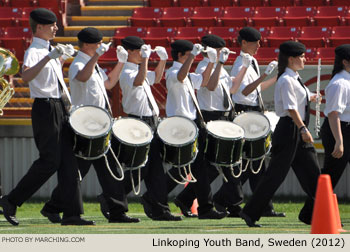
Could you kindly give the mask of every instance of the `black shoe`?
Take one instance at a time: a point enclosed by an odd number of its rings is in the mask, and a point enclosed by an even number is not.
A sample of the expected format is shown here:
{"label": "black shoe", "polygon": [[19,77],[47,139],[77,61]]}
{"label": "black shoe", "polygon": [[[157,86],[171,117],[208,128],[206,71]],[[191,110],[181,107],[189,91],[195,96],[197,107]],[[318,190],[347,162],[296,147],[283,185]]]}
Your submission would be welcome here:
{"label": "black shoe", "polygon": [[218,212],[227,212],[227,211],[226,207],[222,204],[218,202],[214,201],[213,203],[215,207]]}
{"label": "black shoe", "polygon": [[239,214],[240,216],[246,223],[249,227],[261,227],[261,225],[260,224],[256,224],[255,221],[254,221],[246,214],[242,211]]}
{"label": "black shoe", "polygon": [[182,219],[182,217],[180,216],[176,216],[172,214],[168,211],[167,211],[162,214],[162,215],[151,218],[154,220],[161,221],[181,221]]}
{"label": "black shoe", "polygon": [[237,206],[232,206],[228,207],[228,209],[229,215],[228,213],[227,217],[234,218],[240,217],[240,215],[239,214],[242,209],[239,205],[235,205]]}
{"label": "black shoe", "polygon": [[4,211],[0,210],[0,214],[3,214],[3,212]]}
{"label": "black shoe", "polygon": [[226,212],[219,212],[213,209],[212,209],[207,212],[203,214],[199,214],[198,218],[201,219],[221,219],[227,216],[228,213]]}
{"label": "black shoe", "polygon": [[179,199],[175,198],[174,201],[175,205],[180,208],[182,214],[186,217],[198,217],[198,215],[192,213],[191,209],[187,207],[184,203],[182,203]]}
{"label": "black shoe", "polygon": [[106,219],[109,219],[110,216],[109,209],[108,205],[105,198],[104,198],[103,194],[101,194],[97,196],[97,198],[100,204],[100,209],[103,215]]}
{"label": "black shoe", "polygon": [[48,218],[48,220],[52,223],[61,223],[62,220],[59,214],[60,213],[52,213],[48,212],[43,209],[40,212],[43,216]]}
{"label": "black shoe", "polygon": [[311,218],[306,217],[305,215],[299,214],[298,219],[302,222],[308,225],[311,225]]}
{"label": "black shoe", "polygon": [[115,217],[111,216],[109,220],[109,223],[136,223],[140,222],[140,219],[138,218],[134,218],[129,216],[124,213],[123,214],[117,217]]}
{"label": "black shoe", "polygon": [[5,197],[0,198],[0,205],[3,209],[3,214],[7,221],[11,224],[15,226],[18,226],[19,224],[18,220],[16,218],[16,211],[17,207],[8,201],[7,196],[3,196]]}
{"label": "black shoe", "polygon": [[66,217],[68,218],[63,217],[61,224],[62,225],[75,225],[79,226],[88,225],[95,225],[95,222],[93,221],[89,221],[84,219],[79,216],[72,216],[70,217]]}
{"label": "black shoe", "polygon": [[269,211],[263,212],[262,216],[265,217],[286,217],[286,214],[283,212],[276,212],[273,210]]}
{"label": "black shoe", "polygon": [[147,197],[144,193],[144,195],[140,197],[142,198],[140,199],[142,206],[143,204],[144,211],[147,217],[151,218],[152,220],[152,209],[151,204],[147,198]]}

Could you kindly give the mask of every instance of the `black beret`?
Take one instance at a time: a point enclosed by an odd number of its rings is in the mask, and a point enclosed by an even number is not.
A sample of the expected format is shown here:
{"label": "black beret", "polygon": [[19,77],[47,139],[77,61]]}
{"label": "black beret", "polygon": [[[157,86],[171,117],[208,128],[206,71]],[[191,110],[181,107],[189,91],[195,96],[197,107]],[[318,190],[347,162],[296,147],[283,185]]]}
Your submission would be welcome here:
{"label": "black beret", "polygon": [[294,57],[299,56],[306,52],[306,50],[305,45],[299,42],[291,41],[287,41],[283,43],[282,43],[279,48],[280,52],[288,56],[292,56]]}
{"label": "black beret", "polygon": [[226,46],[226,44],[225,40],[218,36],[216,35],[210,34],[202,37],[201,42],[203,46],[209,46],[213,48],[221,48]]}
{"label": "black beret", "polygon": [[350,44],[344,44],[342,45],[341,45],[335,48],[335,52],[336,56],[340,57],[342,59],[350,60]]}
{"label": "black beret", "polygon": [[139,37],[135,36],[128,36],[121,40],[121,42],[122,46],[126,49],[132,49],[130,50],[139,49],[146,43]]}
{"label": "black beret", "polygon": [[176,40],[175,42],[171,43],[171,46],[172,50],[180,52],[191,51],[193,48],[193,43],[191,41],[185,40]]}
{"label": "black beret", "polygon": [[103,38],[103,34],[97,29],[92,27],[89,27],[82,29],[78,34],[77,36],[80,42],[89,43],[91,44],[100,42]]}
{"label": "black beret", "polygon": [[36,22],[40,24],[52,24],[56,22],[57,22],[57,18],[55,14],[51,11],[47,9],[43,8],[37,8],[30,12],[30,17]]}
{"label": "black beret", "polygon": [[248,42],[252,42],[259,41],[261,39],[261,35],[259,31],[254,28],[250,27],[243,27],[239,32],[239,36],[240,36],[242,40],[246,40]]}

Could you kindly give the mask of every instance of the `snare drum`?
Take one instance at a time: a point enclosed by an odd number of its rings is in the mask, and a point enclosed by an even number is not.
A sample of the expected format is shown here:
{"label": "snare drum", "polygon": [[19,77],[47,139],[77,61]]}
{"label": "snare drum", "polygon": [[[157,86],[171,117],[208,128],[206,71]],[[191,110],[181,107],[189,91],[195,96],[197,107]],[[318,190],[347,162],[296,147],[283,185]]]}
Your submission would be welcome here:
{"label": "snare drum", "polygon": [[178,116],[174,116],[162,120],[159,124],[157,129],[157,133],[161,140],[161,148],[160,153],[164,163],[165,162],[171,164],[174,166],[180,167],[187,166],[195,160],[197,153],[197,145],[198,129],[194,122],[187,118]]}
{"label": "snare drum", "polygon": [[74,143],[73,150],[76,156],[89,160],[97,159],[101,157],[109,150],[110,144],[110,135],[112,124],[112,120],[108,112],[100,107],[94,106],[82,106],[76,108],[70,115],[69,122],[74,132]]}
{"label": "snare drum", "polygon": [[114,121],[112,128],[113,135],[112,142],[112,148],[118,159],[125,169],[135,169],[139,168],[143,166],[147,163],[148,157],[148,153],[150,148],[150,144],[153,138],[152,130],[146,123],[138,119],[134,118],[121,118]]}
{"label": "snare drum", "polygon": [[252,112],[246,112],[236,116],[233,122],[237,124],[243,128],[245,133],[245,141],[243,149],[243,158],[249,160],[253,161],[255,160],[259,160],[265,157],[265,155],[269,153],[271,146],[271,129],[269,120],[266,116],[258,112],[250,111]]}
{"label": "snare drum", "polygon": [[205,154],[208,161],[212,164],[222,166],[233,166],[239,164],[242,157],[242,150],[244,142],[244,132],[243,128],[233,122],[221,120],[217,120],[215,121],[211,121],[207,123],[207,132],[208,132],[206,141]]}

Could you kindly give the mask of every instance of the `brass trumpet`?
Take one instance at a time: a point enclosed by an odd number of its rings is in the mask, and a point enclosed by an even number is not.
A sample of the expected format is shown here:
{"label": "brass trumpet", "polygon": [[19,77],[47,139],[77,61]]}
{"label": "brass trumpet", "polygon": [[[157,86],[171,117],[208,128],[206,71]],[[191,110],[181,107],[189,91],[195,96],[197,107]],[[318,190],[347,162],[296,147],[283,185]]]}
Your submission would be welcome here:
{"label": "brass trumpet", "polygon": [[14,54],[10,52],[10,51],[0,47],[0,116],[4,115],[3,114],[3,108],[6,104],[11,98],[15,92],[14,90],[4,77],[3,79],[2,77],[4,75],[12,75],[16,74],[19,70],[19,63]]}

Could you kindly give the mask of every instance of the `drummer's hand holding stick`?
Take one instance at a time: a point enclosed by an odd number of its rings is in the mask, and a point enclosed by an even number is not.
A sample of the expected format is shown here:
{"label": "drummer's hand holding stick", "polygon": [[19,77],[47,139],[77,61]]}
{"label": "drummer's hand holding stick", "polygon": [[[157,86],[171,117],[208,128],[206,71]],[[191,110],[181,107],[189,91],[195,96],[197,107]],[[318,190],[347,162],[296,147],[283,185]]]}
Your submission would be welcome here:
{"label": "drummer's hand holding stick", "polygon": [[201,53],[204,48],[202,45],[197,43],[198,44],[194,44],[190,54],[180,69],[177,75],[178,82],[179,81],[183,83],[188,74],[195,57]]}
{"label": "drummer's hand holding stick", "polygon": [[164,47],[160,46],[156,46],[155,49],[154,49],[157,54],[160,58],[161,61],[166,61],[168,59],[168,55],[166,49]]}
{"label": "drummer's hand holding stick", "polygon": [[106,52],[108,51],[110,46],[112,42],[107,43],[109,44],[101,43],[101,45],[96,49],[96,53],[100,56],[101,56]]}
{"label": "drummer's hand holding stick", "polygon": [[249,54],[247,53],[243,53],[242,56],[242,67],[241,69],[235,77],[231,77],[233,83],[231,88],[230,91],[231,94],[235,94],[238,91],[241,84],[248,68],[252,63],[253,57]]}
{"label": "drummer's hand holding stick", "polygon": [[267,75],[270,75],[273,71],[278,65],[278,62],[274,60],[275,61],[271,61],[268,65],[265,71],[266,76]]}
{"label": "drummer's hand holding stick", "polygon": [[[207,86],[207,88],[209,91],[213,91],[217,88],[219,81],[221,69],[227,60],[228,58],[229,53],[229,49],[225,47],[220,50],[219,59],[218,63],[215,68],[209,79]],[[207,48],[206,52],[207,50],[208,58],[210,59],[208,48]],[[216,49],[214,49],[215,51],[216,53]]]}
{"label": "drummer's hand holding stick", "polygon": [[124,66],[124,65],[127,61],[128,57],[128,53],[123,47],[119,45],[116,49],[116,53],[118,60],[118,62],[112,70],[112,71],[109,72],[108,76],[109,80],[107,81],[105,81],[105,88],[109,90],[113,88],[117,83],[119,81],[120,75]]}
{"label": "drummer's hand holding stick", "polygon": [[124,48],[123,46],[117,46],[116,52],[118,60],[121,63],[126,63],[128,58],[128,53]]}

